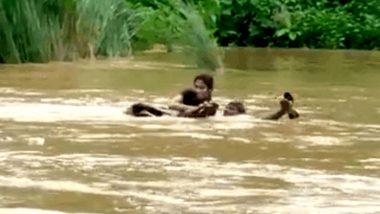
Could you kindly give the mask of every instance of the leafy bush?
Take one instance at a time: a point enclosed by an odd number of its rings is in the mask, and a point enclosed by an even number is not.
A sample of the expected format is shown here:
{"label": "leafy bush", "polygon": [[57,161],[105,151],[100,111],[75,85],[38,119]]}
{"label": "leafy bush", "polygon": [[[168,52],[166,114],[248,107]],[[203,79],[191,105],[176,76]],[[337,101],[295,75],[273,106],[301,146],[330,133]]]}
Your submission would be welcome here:
{"label": "leafy bush", "polygon": [[305,46],[313,48],[341,48],[372,49],[380,46],[380,1],[374,0],[320,0],[316,1],[306,0],[237,0],[233,1],[223,0],[221,3],[221,12],[217,20],[216,26],[217,30],[215,34],[220,44],[226,46],[234,45],[241,46],[252,46],[264,47],[268,46],[287,47],[301,47]]}
{"label": "leafy bush", "polygon": [[1,0],[0,5],[0,63],[43,62],[54,60],[73,60],[80,58],[99,56],[128,56],[133,48],[138,49],[148,48],[157,43],[165,44],[170,51],[174,45],[180,45],[197,58],[198,65],[212,69],[221,67],[221,56],[215,41],[222,46],[292,47],[373,49],[380,47],[380,0],[374,0],[185,0],[63,0]]}

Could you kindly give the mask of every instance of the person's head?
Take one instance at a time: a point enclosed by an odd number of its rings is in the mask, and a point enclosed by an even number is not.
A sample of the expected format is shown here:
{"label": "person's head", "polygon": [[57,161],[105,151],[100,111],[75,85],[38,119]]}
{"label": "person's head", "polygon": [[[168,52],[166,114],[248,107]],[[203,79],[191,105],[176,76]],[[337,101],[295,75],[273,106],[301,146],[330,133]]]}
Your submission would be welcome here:
{"label": "person's head", "polygon": [[202,74],[198,75],[194,78],[193,83],[195,89],[199,95],[200,99],[204,100],[205,101],[210,101],[211,99],[211,95],[214,88],[214,81],[212,76],[207,74]]}
{"label": "person's head", "polygon": [[283,95],[283,97],[289,101],[294,102],[294,98],[293,97],[289,92],[285,92]]}
{"label": "person's head", "polygon": [[128,115],[139,116],[145,116],[141,113],[144,111],[144,107],[142,103],[137,103],[132,105],[125,111],[123,112]]}
{"label": "person's head", "polygon": [[197,106],[203,102],[202,98],[198,92],[197,94],[197,91],[193,89],[186,89],[181,92],[182,97],[182,103],[186,105],[195,106]]}
{"label": "person's head", "polygon": [[288,111],[292,106],[294,102],[294,98],[290,92],[284,92],[281,96],[277,97],[278,100],[280,104],[282,112],[283,111]]}
{"label": "person's head", "polygon": [[142,104],[138,103],[137,104],[133,104],[130,108],[131,112],[134,114],[138,114],[145,109],[143,108]]}
{"label": "person's head", "polygon": [[242,102],[234,101],[229,103],[228,103],[223,112],[223,115],[226,116],[232,116],[241,114],[245,114],[246,112],[245,108]]}

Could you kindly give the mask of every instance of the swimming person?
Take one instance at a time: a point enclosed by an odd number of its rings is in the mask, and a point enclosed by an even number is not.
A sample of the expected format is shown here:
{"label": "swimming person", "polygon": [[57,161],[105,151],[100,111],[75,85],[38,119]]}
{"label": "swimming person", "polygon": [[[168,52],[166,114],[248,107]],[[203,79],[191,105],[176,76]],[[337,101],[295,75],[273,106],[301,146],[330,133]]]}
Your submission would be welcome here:
{"label": "swimming person", "polygon": [[288,92],[285,92],[283,96],[283,98],[287,100],[288,102],[289,100],[290,107],[288,111],[288,115],[289,119],[295,119],[299,117],[299,113],[295,110],[293,109],[294,99],[292,95]]}
{"label": "swimming person", "polygon": [[[213,104],[208,104],[211,102],[212,98],[212,94],[214,87],[214,80],[212,76],[207,74],[198,74],[193,80],[193,86],[196,91],[198,95],[198,98],[200,102],[199,105],[203,104],[212,108]],[[198,105],[195,106],[191,105],[186,105],[183,101],[183,94],[179,95],[172,99],[169,105],[169,108],[175,110],[183,112],[187,112],[189,113],[196,110]]]}
{"label": "swimming person", "polygon": [[211,116],[215,114],[219,106],[215,103],[206,103],[208,104],[203,103],[203,96],[199,94],[196,90],[192,89],[184,89],[181,94],[182,100],[182,104],[188,106],[195,107],[191,109],[178,109],[180,110],[173,109],[169,109],[154,107],[148,104],[140,103],[133,104],[132,106],[125,111],[126,114],[138,117],[158,117],[166,115],[171,116],[199,118]]}
{"label": "swimming person", "polygon": [[[292,95],[288,92],[285,92],[282,96],[280,100],[280,109],[277,111],[263,118],[263,119],[272,120],[277,120],[279,119],[286,114],[288,114],[289,119],[295,119],[299,117],[299,113],[294,109],[293,108],[294,99]],[[227,104],[223,112],[224,117],[225,116],[233,116],[242,114],[246,114],[246,111],[244,106],[242,102],[234,101]]]}
{"label": "swimming person", "polygon": [[223,115],[226,116],[232,116],[241,114],[245,114],[246,112],[245,108],[242,102],[237,101],[233,101],[229,103],[228,103],[225,108],[223,112]]}

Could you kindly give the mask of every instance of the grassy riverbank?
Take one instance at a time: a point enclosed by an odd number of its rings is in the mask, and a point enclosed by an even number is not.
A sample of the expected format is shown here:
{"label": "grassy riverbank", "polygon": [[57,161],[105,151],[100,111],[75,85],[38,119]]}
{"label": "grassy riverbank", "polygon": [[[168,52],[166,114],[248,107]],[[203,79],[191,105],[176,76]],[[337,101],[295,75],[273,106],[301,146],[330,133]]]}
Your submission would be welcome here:
{"label": "grassy riverbank", "polygon": [[155,44],[164,44],[170,52],[176,46],[181,46],[184,53],[193,58],[195,63],[200,67],[215,70],[222,67],[222,54],[217,47],[224,46],[287,47],[329,48],[376,49],[380,46],[380,2],[373,0],[362,1],[326,0],[309,1],[293,0],[237,0],[233,1],[215,0],[189,0],[185,1],[165,0],[67,0],[63,1],[49,0],[2,0],[0,4],[0,62],[7,63],[62,61],[72,61],[83,58],[110,57],[127,57],[135,51],[151,48]]}

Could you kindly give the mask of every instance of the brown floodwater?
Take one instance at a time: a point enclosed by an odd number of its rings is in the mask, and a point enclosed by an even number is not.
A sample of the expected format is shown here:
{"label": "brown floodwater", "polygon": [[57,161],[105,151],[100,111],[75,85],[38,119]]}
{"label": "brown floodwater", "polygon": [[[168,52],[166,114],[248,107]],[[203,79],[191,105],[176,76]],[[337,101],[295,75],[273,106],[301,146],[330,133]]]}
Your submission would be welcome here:
{"label": "brown floodwater", "polygon": [[[0,213],[231,213],[380,213],[380,52],[364,51],[351,51],[251,49],[228,49],[225,54],[225,75],[216,75],[214,98],[222,107],[231,100],[245,101],[249,115],[226,118],[220,115],[206,119],[162,118],[135,118],[122,114],[126,107],[140,101],[164,105],[183,88],[191,86],[193,77],[199,72],[186,58],[164,53],[147,53],[138,55],[132,59],[118,59],[89,62],[11,65],[0,65],[0,208]],[[296,97],[295,107],[302,116],[296,121],[285,117],[278,121],[267,121],[260,119],[278,108],[276,97],[284,91],[291,91]]]}

